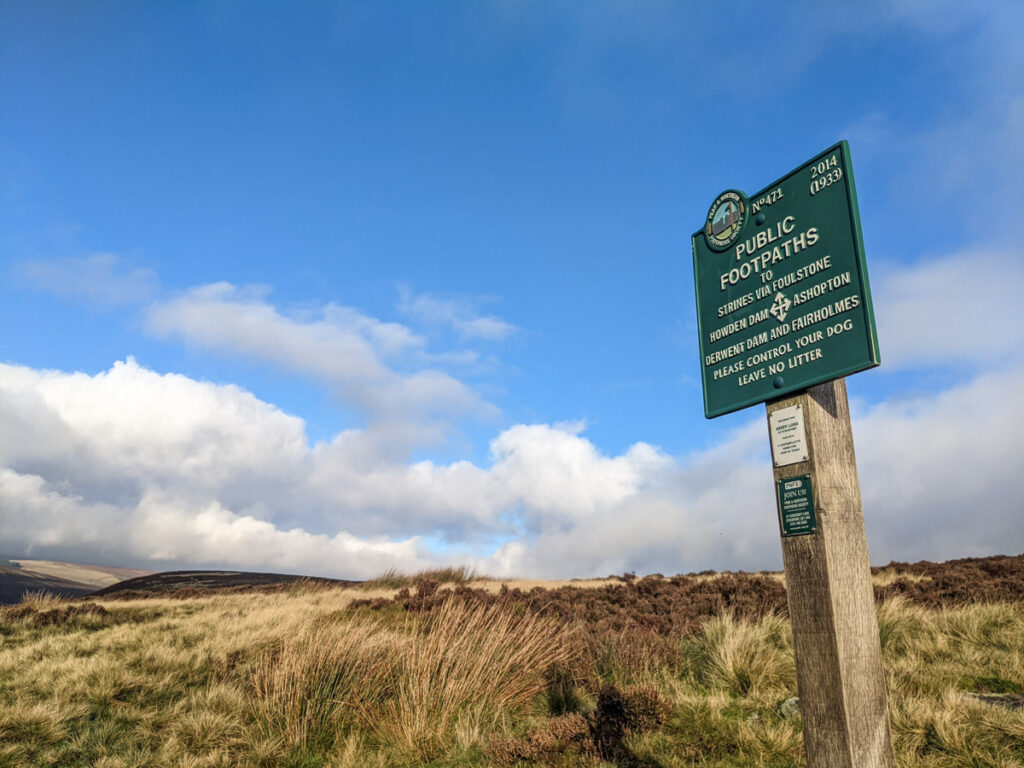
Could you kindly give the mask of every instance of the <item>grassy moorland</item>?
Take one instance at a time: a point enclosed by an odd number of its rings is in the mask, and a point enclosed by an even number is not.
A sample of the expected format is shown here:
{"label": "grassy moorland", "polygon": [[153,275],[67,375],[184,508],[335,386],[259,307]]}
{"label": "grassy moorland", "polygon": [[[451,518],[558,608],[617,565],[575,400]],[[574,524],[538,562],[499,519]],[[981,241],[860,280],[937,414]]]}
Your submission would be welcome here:
{"label": "grassy moorland", "polygon": [[[40,595],[0,610],[0,766],[360,766],[580,766],[798,766],[803,764],[793,656],[783,586],[778,576],[739,574],[636,578],[518,587],[450,571],[405,578],[393,573],[358,587],[296,582],[276,590],[116,596],[66,602]],[[906,766],[1020,766],[1024,761],[1024,711],[1006,706],[1024,686],[1024,562],[1024,556],[942,564],[893,565],[874,574],[898,765]]]}

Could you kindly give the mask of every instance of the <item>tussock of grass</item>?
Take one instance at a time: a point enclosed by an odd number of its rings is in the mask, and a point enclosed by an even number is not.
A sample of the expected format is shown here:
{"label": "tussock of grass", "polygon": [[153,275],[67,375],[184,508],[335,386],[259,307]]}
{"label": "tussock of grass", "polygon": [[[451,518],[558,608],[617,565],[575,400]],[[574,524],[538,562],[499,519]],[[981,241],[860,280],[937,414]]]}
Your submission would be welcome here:
{"label": "tussock of grass", "polygon": [[475,569],[465,566],[460,566],[456,567],[448,567],[420,572],[413,581],[424,580],[436,581],[441,584],[449,583],[454,584],[462,584],[482,578]]}
{"label": "tussock of grass", "polygon": [[491,729],[506,713],[524,707],[546,689],[546,673],[554,666],[574,661],[580,649],[560,624],[528,613],[512,613],[499,606],[480,607],[449,601],[414,629],[412,641],[399,650],[393,693],[384,703],[374,729],[382,740],[405,747],[412,754],[427,757],[437,754],[450,741],[449,736],[458,727],[474,732]]}
{"label": "tussock of grass", "polygon": [[51,608],[64,604],[65,601],[57,595],[44,589],[38,590],[27,590],[23,595],[19,604],[36,610]]}
{"label": "tussock of grass", "polygon": [[683,641],[683,654],[689,663],[690,672],[696,681],[711,689],[719,689],[738,697],[755,697],[761,694],[793,689],[795,685],[795,665],[793,657],[791,630],[788,621],[774,614],[770,614],[757,623],[737,621],[731,614],[726,613],[707,621],[698,635]]}
{"label": "tussock of grass", "polygon": [[415,757],[434,756],[457,741],[472,742],[481,729],[490,730],[507,713],[526,706],[546,688],[546,673],[554,666],[573,662],[580,646],[563,626],[532,614],[512,614],[497,607],[482,607],[450,602],[426,617],[410,617],[401,628],[386,628],[381,620],[363,615],[321,625],[282,642],[265,653],[253,675],[257,717],[266,735],[278,733],[287,748],[326,749],[361,731],[380,744],[390,744]]}
{"label": "tussock of grass", "polygon": [[435,582],[440,585],[448,584],[455,585],[465,584],[485,577],[480,576],[475,570],[467,566],[460,566],[421,571],[415,574],[403,574],[395,569],[389,569],[375,578],[362,583],[359,587],[364,590],[396,590],[404,588],[410,588],[421,582]]}
{"label": "tussock of grass", "polygon": [[363,617],[350,622],[326,624],[284,639],[278,647],[266,652],[253,673],[252,682],[256,704],[255,714],[266,736],[279,736],[287,748],[326,748],[331,746],[354,725],[371,725],[373,713],[390,693],[388,686],[397,648],[405,639],[382,628],[379,622]]}
{"label": "tussock of grass", "polygon": [[368,590],[395,590],[411,585],[411,577],[403,574],[393,568],[387,570],[375,578],[364,582],[360,586],[361,589]]}

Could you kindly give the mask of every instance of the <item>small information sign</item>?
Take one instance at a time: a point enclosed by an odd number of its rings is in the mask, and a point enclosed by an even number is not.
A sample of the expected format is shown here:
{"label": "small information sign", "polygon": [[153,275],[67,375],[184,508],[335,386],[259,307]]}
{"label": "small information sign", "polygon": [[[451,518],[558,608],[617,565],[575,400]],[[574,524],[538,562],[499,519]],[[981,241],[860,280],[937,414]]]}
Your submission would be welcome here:
{"label": "small information sign", "polygon": [[705,415],[711,418],[878,365],[880,361],[848,145],[842,141],[749,198],[735,189],[724,192],[712,203],[703,228],[692,236]]}
{"label": "small information sign", "polygon": [[810,534],[817,531],[812,487],[810,474],[777,480],[780,523],[783,537]]}
{"label": "small information sign", "polygon": [[803,409],[800,403],[792,406],[776,410],[769,415],[769,425],[771,448],[775,467],[781,467],[809,460],[809,453],[803,414]]}

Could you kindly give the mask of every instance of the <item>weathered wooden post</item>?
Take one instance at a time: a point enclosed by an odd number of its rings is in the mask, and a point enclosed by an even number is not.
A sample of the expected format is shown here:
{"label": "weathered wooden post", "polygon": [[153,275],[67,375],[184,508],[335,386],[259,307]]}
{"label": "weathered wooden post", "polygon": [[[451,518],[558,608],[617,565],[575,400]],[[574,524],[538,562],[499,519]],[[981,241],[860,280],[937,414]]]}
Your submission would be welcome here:
{"label": "weathered wooden post", "polygon": [[844,140],[750,198],[733,189],[721,194],[712,205],[703,228],[692,238],[706,417],[710,418],[766,401],[789,607],[793,630],[806,757],[810,768],[891,768],[893,761],[886,692],[844,376],[880,364],[848,145]]}
{"label": "weathered wooden post", "polygon": [[[770,426],[779,427],[777,415],[799,408],[806,430],[807,460],[775,467],[774,474],[781,519],[783,554],[789,608],[793,629],[805,747],[809,766],[866,767],[893,766],[885,685],[845,383],[839,378],[767,405]],[[790,535],[789,526],[815,528],[807,535]],[[812,500],[799,494],[805,488],[813,489]]]}

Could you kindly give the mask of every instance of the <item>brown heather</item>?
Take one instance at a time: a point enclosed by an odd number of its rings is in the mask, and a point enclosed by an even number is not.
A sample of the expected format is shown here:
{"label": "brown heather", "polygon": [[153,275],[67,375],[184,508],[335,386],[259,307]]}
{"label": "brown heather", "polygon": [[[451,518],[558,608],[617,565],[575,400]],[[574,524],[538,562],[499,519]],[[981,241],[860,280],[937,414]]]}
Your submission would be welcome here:
{"label": "brown heather", "polygon": [[[344,768],[399,766],[528,768],[803,766],[800,717],[779,706],[796,694],[792,646],[781,579],[765,574],[704,574],[668,578],[627,576],[544,589],[507,586],[455,569],[416,576],[387,575],[361,587],[300,580],[287,585],[135,598],[115,594],[71,602],[34,594],[19,605],[0,608],[0,768],[8,766],[242,766]],[[1005,768],[1024,764],[1023,710],[1010,708],[1024,697],[1024,557],[890,565],[875,572],[879,619],[898,765],[943,768],[962,766]]]}

